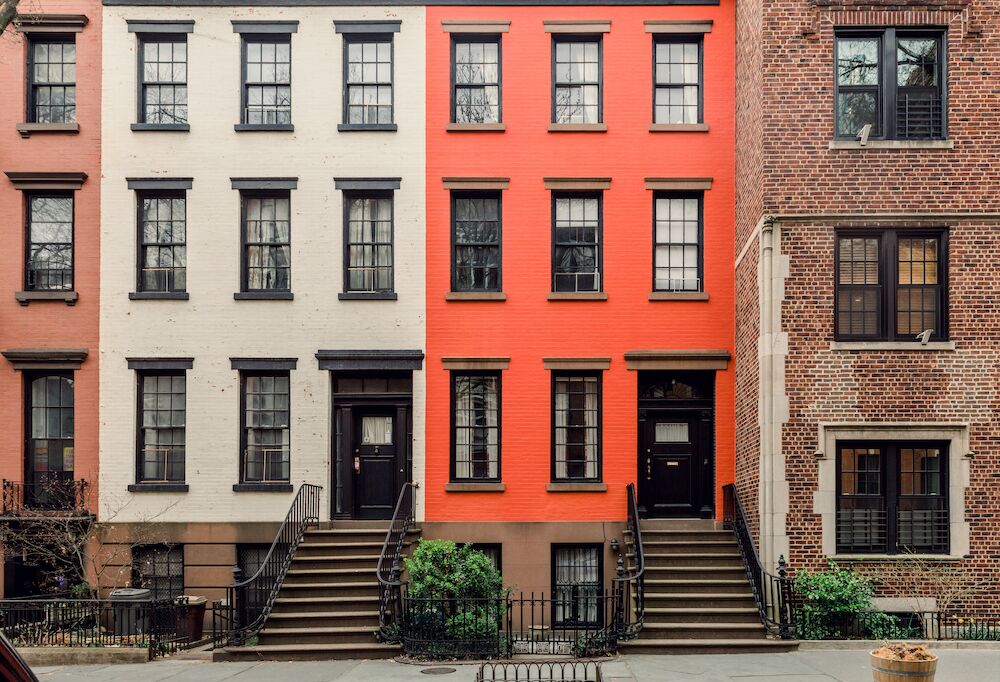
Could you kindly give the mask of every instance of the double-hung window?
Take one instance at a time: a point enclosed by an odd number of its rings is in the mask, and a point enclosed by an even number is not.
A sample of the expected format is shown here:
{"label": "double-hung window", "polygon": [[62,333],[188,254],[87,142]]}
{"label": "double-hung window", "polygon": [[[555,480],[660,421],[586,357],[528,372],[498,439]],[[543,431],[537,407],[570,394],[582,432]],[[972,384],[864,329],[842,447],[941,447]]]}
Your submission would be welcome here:
{"label": "double-hung window", "polygon": [[702,241],[702,194],[672,193],[665,192],[654,194],[654,276],[653,287],[655,291],[682,292],[697,292],[703,289],[702,266],[703,262]]}
{"label": "double-hung window", "polygon": [[553,292],[602,292],[602,199],[600,194],[561,193],[553,195],[553,254]]}
{"label": "double-hung window", "polygon": [[693,124],[702,122],[702,41],[696,38],[686,37],[662,37],[654,40],[654,124]]}
{"label": "double-hung window", "polygon": [[599,481],[601,477],[601,378],[599,374],[552,373],[552,480],[556,482],[565,481]]}
{"label": "double-hung window", "polygon": [[156,190],[138,193],[139,242],[140,246],[138,288],[144,292],[184,292],[186,288],[186,197],[183,190]]}
{"label": "double-hung window", "polygon": [[187,73],[187,34],[164,34],[144,34],[140,39],[139,56],[140,86],[139,123],[153,126],[174,126],[188,124]]}
{"label": "double-hung window", "polygon": [[244,371],[241,375],[242,388],[241,435],[243,454],[241,470],[241,483],[288,483],[290,475],[290,379],[288,371]]}
{"label": "double-hung window", "polygon": [[250,129],[254,127],[287,129],[291,127],[291,34],[269,34],[247,33],[243,35],[243,80],[241,129]]}
{"label": "double-hung window", "polygon": [[144,545],[133,548],[132,565],[132,582],[135,587],[149,589],[153,600],[172,600],[184,594],[184,551],[182,545]]}
{"label": "double-hung window", "polygon": [[941,231],[926,231],[884,230],[876,232],[842,230],[836,235],[836,276],[835,328],[837,340],[874,340],[901,341],[938,340],[947,339],[947,234]]}
{"label": "double-hung window", "polygon": [[499,35],[452,35],[452,123],[498,123],[502,121],[501,98],[501,40]]}
{"label": "double-hung window", "polygon": [[475,373],[453,372],[452,377],[452,415],[453,426],[452,449],[452,479],[456,481],[498,481],[500,477],[501,421],[500,376],[499,372],[479,372]]}
{"label": "double-hung window", "polygon": [[186,377],[184,371],[148,371],[139,374],[139,431],[138,435],[139,457],[139,474],[138,479],[140,483],[184,483],[185,477]]}
{"label": "double-hung window", "polygon": [[74,35],[32,34],[28,42],[28,121],[34,123],[72,124],[76,122],[76,48]]}
{"label": "double-hung window", "polygon": [[393,41],[391,33],[374,34],[349,33],[344,35],[344,80],[345,84],[344,125],[340,129],[363,128],[380,128],[393,129]]}
{"label": "double-hung window", "polygon": [[25,281],[27,291],[67,291],[73,289],[74,215],[74,199],[72,194],[26,194],[27,230]]}
{"label": "double-hung window", "polygon": [[862,29],[843,29],[837,31],[835,44],[836,134],[838,138],[853,139],[861,135],[868,125],[868,137],[888,140],[937,139],[945,138],[947,129],[945,35],[942,30],[887,28],[878,30]]}
{"label": "double-hung window", "polygon": [[243,218],[243,292],[290,292],[290,193],[286,191],[246,191],[241,194]]}
{"label": "double-hung window", "polygon": [[893,442],[875,441],[871,442],[840,442],[837,447],[838,473],[836,541],[838,553],[947,553],[949,548],[949,534],[947,462],[947,442]]}
{"label": "double-hung window", "polygon": [[554,35],[552,51],[553,92],[552,111],[552,122],[558,124],[596,124],[603,122],[602,93],[602,41],[600,37],[588,36]]}
{"label": "double-hung window", "polygon": [[557,545],[552,545],[552,566],[553,624],[559,626],[591,626],[601,624],[603,612],[601,598],[603,591],[603,574],[602,549],[600,545]]}
{"label": "double-hung window", "polygon": [[469,192],[461,191],[452,193],[452,245],[453,251],[452,274],[452,290],[456,292],[501,292],[501,192]]}
{"label": "double-hung window", "polygon": [[353,192],[345,193],[345,262],[344,289],[346,294],[392,294],[394,285],[393,270],[393,200],[391,191],[373,191],[361,193]]}

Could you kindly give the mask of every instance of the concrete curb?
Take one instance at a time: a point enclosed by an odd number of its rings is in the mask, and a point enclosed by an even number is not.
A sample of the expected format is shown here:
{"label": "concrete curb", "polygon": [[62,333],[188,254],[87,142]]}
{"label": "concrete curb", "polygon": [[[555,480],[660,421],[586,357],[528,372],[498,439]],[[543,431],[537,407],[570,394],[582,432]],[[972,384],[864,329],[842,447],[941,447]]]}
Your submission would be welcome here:
{"label": "concrete curb", "polygon": [[29,666],[90,665],[128,664],[144,663],[148,662],[149,652],[147,648],[127,647],[25,647],[17,649]]}
{"label": "concrete curb", "polygon": [[[883,645],[885,640],[799,640],[799,650],[864,650],[869,651]],[[911,644],[923,644],[930,649],[949,650],[1000,650],[1000,641],[945,640],[933,640],[929,641],[913,640],[906,640]]]}

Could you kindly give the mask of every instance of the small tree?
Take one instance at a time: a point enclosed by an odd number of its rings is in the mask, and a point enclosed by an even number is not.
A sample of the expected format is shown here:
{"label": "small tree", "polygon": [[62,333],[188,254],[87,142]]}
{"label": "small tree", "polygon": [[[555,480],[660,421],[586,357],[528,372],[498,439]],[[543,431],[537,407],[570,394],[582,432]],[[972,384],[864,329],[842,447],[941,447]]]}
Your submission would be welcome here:
{"label": "small tree", "polygon": [[900,593],[913,600],[912,606],[914,611],[922,611],[918,599],[922,597],[934,597],[937,611],[948,614],[957,607],[964,605],[972,598],[984,592],[989,587],[989,583],[981,582],[960,564],[931,560],[910,553],[901,555],[898,560],[871,567],[866,572],[879,583],[899,589]]}
{"label": "small tree", "polygon": [[878,639],[895,638],[901,633],[898,618],[877,610],[873,607],[874,585],[871,579],[852,570],[840,568],[835,562],[831,561],[827,570],[815,573],[802,569],[795,574],[794,589],[800,601],[796,614],[796,625],[800,639],[822,639],[862,637]]}

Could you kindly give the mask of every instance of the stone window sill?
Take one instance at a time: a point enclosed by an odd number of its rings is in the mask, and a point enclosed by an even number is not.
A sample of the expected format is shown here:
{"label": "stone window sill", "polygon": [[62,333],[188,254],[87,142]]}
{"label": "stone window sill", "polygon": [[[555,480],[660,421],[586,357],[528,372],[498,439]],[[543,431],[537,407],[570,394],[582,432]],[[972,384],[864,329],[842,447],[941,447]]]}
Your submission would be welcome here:
{"label": "stone window sill", "polygon": [[362,300],[389,300],[393,301],[397,300],[398,296],[395,292],[342,292],[338,294],[338,299],[343,301]]}
{"label": "stone window sill", "polygon": [[505,484],[501,482],[450,482],[445,485],[445,492],[505,492]]}
{"label": "stone window sill", "polygon": [[932,561],[951,562],[964,560],[966,558],[960,555],[942,554],[898,554],[894,555],[882,554],[837,554],[828,556],[830,560],[846,562],[905,562],[911,560]]}
{"label": "stone window sill", "polygon": [[571,482],[550,482],[546,488],[547,492],[554,492],[558,493],[567,492],[607,492],[607,484],[598,482],[581,482],[577,483]]}
{"label": "stone window sill", "polygon": [[189,293],[181,291],[159,292],[152,291],[148,292],[130,292],[128,296],[130,300],[189,300]]}
{"label": "stone window sill", "polygon": [[128,491],[134,493],[187,493],[189,490],[189,485],[181,483],[139,483],[128,485]]}
{"label": "stone window sill", "polygon": [[548,132],[607,132],[608,128],[606,124],[602,123],[568,124],[564,123],[550,123],[548,127]]}
{"label": "stone window sill", "polygon": [[917,341],[912,342],[906,341],[871,341],[844,342],[831,341],[829,347],[831,351],[892,351],[915,352],[942,351],[955,351],[956,347],[954,341],[939,341],[923,344]]}
{"label": "stone window sill", "polygon": [[281,493],[288,492],[292,492],[293,488],[292,484],[288,483],[239,483],[232,486],[233,492],[276,492]]}
{"label": "stone window sill", "polygon": [[339,132],[372,131],[392,132],[398,129],[396,124],[339,124],[337,128]]}
{"label": "stone window sill", "polygon": [[133,123],[130,127],[131,130],[137,132],[151,132],[155,131],[166,132],[190,132],[190,125],[185,123],[167,124]]}
{"label": "stone window sill", "polygon": [[948,139],[944,140],[869,140],[863,146],[859,140],[833,140],[829,142],[829,150],[859,150],[872,149],[895,150],[918,150],[941,149],[952,149],[954,145],[953,140]]}
{"label": "stone window sill", "polygon": [[502,292],[449,292],[445,294],[445,300],[458,302],[473,301],[502,302],[506,300],[506,294]]}
{"label": "stone window sill", "polygon": [[704,123],[659,124],[653,123],[649,125],[649,132],[709,132],[709,126]]}
{"label": "stone window sill", "polygon": [[33,302],[62,302],[70,306],[75,305],[79,297],[77,292],[73,291],[19,291],[15,293],[15,298],[21,306],[26,306]]}
{"label": "stone window sill", "polygon": [[548,295],[548,301],[604,301],[608,300],[608,294],[605,292],[550,292]]}
{"label": "stone window sill", "polygon": [[295,295],[291,292],[285,291],[250,291],[246,292],[237,292],[233,294],[234,300],[293,300]]}
{"label": "stone window sill", "polygon": [[237,132],[294,132],[294,125],[290,124],[241,124],[234,124],[234,130]]}
{"label": "stone window sill", "polygon": [[648,296],[648,301],[705,301],[709,300],[709,294],[705,292],[682,292],[652,291]]}
{"label": "stone window sill", "polygon": [[504,123],[447,123],[445,130],[449,132],[501,132],[505,131],[506,127]]}
{"label": "stone window sill", "polygon": [[35,123],[23,122],[16,125],[16,129],[22,138],[27,138],[32,134],[78,134],[80,130],[79,123]]}

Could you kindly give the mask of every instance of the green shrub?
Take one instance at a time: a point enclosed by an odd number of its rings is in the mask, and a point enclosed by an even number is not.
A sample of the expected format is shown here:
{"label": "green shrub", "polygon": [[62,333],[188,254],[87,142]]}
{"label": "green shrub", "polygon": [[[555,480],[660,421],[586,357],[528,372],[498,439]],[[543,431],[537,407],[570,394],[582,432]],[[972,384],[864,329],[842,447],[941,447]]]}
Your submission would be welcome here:
{"label": "green shrub", "polygon": [[850,569],[842,569],[834,562],[830,562],[828,569],[821,572],[797,571],[794,581],[794,589],[800,601],[796,614],[796,624],[799,639],[895,639],[906,635],[908,629],[902,628],[898,617],[876,610],[873,606],[874,586],[870,579]]}
{"label": "green shrub", "polygon": [[482,552],[475,550],[468,544],[460,546],[449,540],[421,540],[411,557],[404,559],[409,578],[409,596],[413,598],[431,597],[453,599],[480,599],[501,598],[505,596],[501,576],[487,556]]}

